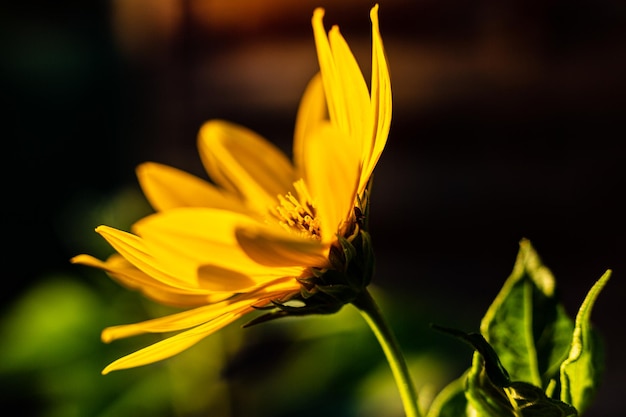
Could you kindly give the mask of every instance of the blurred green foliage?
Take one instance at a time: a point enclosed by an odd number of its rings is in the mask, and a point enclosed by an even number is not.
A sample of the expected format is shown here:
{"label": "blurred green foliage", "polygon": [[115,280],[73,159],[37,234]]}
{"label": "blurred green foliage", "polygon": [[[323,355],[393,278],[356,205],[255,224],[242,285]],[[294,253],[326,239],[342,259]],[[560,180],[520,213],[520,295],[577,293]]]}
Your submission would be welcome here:
{"label": "blurred green foliage", "polygon": [[[78,276],[51,276],[30,290],[9,309],[0,328],[0,379],[7,402],[22,409],[24,414],[44,417],[173,416],[287,416],[292,415],[375,416],[384,410],[387,415],[404,415],[397,389],[377,342],[355,309],[348,306],[335,315],[288,319],[241,330],[242,321],[228,327],[175,357],[159,363],[102,376],[100,372],[109,362],[144,346],[156,339],[145,336],[104,344],[99,341],[99,331],[108,325],[142,320],[168,313],[168,309],[145,300],[136,294],[107,283],[100,286],[84,281]],[[423,388],[425,402],[446,384],[455,370],[433,349],[429,352],[409,352],[408,361],[418,385]]]}

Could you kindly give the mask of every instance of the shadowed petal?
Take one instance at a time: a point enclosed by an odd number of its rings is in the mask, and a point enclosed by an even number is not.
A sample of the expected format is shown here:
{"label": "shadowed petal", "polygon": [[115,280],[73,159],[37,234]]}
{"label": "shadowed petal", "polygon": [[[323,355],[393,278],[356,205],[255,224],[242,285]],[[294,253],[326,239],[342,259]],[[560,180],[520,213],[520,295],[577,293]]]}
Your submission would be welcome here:
{"label": "shadowed petal", "polygon": [[256,227],[258,228],[237,228],[236,237],[241,247],[251,259],[260,264],[265,265],[271,268],[294,267],[305,265],[319,267],[326,267],[328,263],[327,258],[329,247],[317,240],[296,236],[291,236],[284,232],[272,230],[268,228]]}
{"label": "shadowed petal", "polygon": [[233,270],[215,265],[203,265],[198,268],[198,278],[201,283],[203,288],[218,292],[235,292],[240,291],[258,286],[258,283],[249,276]]}

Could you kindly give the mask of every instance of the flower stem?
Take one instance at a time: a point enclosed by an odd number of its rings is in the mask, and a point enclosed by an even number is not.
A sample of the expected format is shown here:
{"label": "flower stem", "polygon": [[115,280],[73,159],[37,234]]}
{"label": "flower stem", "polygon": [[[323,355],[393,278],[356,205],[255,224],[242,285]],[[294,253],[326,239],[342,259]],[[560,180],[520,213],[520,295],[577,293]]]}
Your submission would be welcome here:
{"label": "flower stem", "polygon": [[399,390],[404,409],[407,417],[421,417],[418,406],[417,393],[407,367],[404,357],[401,352],[395,336],[386,322],[379,307],[369,292],[365,289],[352,303],[360,312],[376,337],[383,350],[390,367]]}

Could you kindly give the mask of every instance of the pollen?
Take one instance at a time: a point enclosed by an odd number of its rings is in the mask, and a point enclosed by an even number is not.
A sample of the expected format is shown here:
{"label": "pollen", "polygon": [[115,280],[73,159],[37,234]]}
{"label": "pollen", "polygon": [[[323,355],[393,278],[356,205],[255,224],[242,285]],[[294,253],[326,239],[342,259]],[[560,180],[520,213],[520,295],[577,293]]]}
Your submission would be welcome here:
{"label": "pollen", "polygon": [[315,207],[303,181],[299,180],[294,183],[294,186],[297,196],[289,192],[287,194],[278,196],[278,204],[275,208],[274,214],[277,218],[280,225],[289,231],[297,233],[313,239],[320,239],[320,224],[319,220],[316,216],[316,211]]}

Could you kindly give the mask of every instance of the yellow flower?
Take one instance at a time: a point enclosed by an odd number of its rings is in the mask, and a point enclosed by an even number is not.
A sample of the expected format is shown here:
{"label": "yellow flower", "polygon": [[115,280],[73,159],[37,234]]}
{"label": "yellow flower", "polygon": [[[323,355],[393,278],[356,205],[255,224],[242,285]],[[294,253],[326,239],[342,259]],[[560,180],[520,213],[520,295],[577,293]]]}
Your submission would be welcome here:
{"label": "yellow flower", "polygon": [[389,74],[379,30],[376,4],[371,10],[372,34],[372,68],[371,93],[352,53],[336,26],[326,33],[323,24],[324,9],[317,8],[311,21],[321,70],[308,85],[301,101],[295,127],[292,162],[272,144],[250,130],[224,121],[209,121],[201,127],[198,138],[199,151],[204,165],[215,185],[177,169],[155,163],[146,163],[138,167],[137,174],[142,190],[156,212],[136,222],[129,233],[106,226],[95,229],[118,252],[104,262],[84,254],[73,257],[72,262],[102,269],[122,284],[164,304],[187,308],[179,313],[134,324],[109,327],[101,333],[104,342],[145,333],[181,332],[115,361],[104,369],[103,373],[152,363],[175,355],[247,313],[269,307],[275,309],[259,321],[291,314],[323,313],[336,311],[368,283],[371,275],[371,251],[361,216],[366,211],[367,189],[372,172],[385,145],[391,120],[391,95]]}

